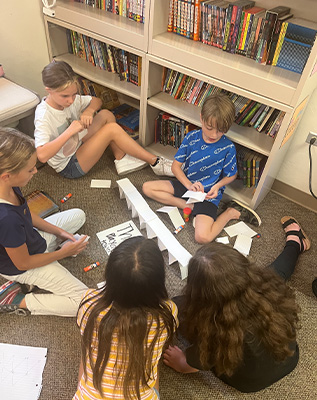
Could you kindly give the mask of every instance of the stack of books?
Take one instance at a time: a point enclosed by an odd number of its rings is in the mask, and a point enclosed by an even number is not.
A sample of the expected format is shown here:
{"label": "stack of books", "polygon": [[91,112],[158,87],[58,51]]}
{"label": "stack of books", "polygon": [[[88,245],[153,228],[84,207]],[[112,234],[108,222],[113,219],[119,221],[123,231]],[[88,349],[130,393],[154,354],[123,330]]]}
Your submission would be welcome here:
{"label": "stack of books", "polygon": [[144,16],[145,0],[74,0],[87,5],[119,15],[130,19],[137,22],[144,23]]}
{"label": "stack of books", "polygon": [[112,110],[112,111],[116,118],[116,122],[134,139],[137,140],[139,137],[139,110],[132,106],[128,104],[122,104]]}
{"label": "stack of books", "polygon": [[69,53],[73,54],[85,60],[102,69],[119,75],[120,80],[132,83],[140,87],[141,83],[142,58],[134,54],[102,42],[72,30],[66,30],[68,45],[68,49]]}
{"label": "stack of books", "polygon": [[216,47],[224,51],[241,55],[254,60],[259,63],[276,66],[288,69],[298,73],[302,72],[308,58],[317,33],[317,24],[303,19],[294,18],[290,8],[285,6],[277,6],[268,10],[256,5],[255,1],[245,0],[228,1],[220,0],[190,0],[186,1],[180,0],[170,0],[169,18],[167,30],[193,40],[198,40],[207,45]]}
{"label": "stack of books", "polygon": [[272,137],[275,137],[286,113],[277,109],[246,98],[220,88],[171,69],[164,67],[162,77],[161,90],[177,99],[199,106],[202,106],[206,98],[212,94],[221,93],[227,94],[235,105],[236,113],[235,121],[238,125],[253,127],[260,132],[263,132]]}
{"label": "stack of books", "polygon": [[155,120],[155,142],[158,142],[164,145],[169,145],[178,149],[187,133],[195,129],[200,129],[195,125],[191,124],[181,119],[174,117],[169,114],[164,112],[160,112]]}

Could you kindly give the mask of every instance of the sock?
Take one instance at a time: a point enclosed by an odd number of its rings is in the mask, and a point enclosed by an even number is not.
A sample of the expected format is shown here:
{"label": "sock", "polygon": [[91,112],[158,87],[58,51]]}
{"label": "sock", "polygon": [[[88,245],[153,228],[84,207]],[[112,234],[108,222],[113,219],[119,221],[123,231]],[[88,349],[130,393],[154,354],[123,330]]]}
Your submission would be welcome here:
{"label": "sock", "polygon": [[23,299],[25,296],[21,291],[21,287],[18,283],[10,281],[0,287],[0,305],[13,304],[20,304]]}
{"label": "sock", "polygon": [[150,165],[153,167],[154,167],[158,164],[159,160],[159,157],[157,157],[156,161],[152,164]]}

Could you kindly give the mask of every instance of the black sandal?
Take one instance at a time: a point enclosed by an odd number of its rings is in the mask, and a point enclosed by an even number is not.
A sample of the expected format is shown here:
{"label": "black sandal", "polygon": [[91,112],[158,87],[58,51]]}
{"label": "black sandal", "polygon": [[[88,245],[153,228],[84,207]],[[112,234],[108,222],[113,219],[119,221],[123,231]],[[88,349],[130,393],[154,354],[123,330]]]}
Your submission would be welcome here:
{"label": "black sandal", "polygon": [[[288,236],[293,235],[298,237],[300,241],[301,249],[300,251],[302,252],[310,249],[311,245],[311,243],[309,239],[305,233],[296,219],[290,216],[284,216],[281,220],[282,226],[284,230],[288,226],[293,223],[296,223],[299,227],[300,229],[295,231],[291,231],[285,232],[287,237]],[[306,247],[305,249],[304,245],[305,243]]]}

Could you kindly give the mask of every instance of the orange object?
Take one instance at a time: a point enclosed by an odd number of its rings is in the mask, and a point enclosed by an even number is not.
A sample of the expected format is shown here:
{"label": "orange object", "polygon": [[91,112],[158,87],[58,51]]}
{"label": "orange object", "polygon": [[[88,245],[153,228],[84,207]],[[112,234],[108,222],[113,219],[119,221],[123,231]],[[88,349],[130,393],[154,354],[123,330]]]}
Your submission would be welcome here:
{"label": "orange object", "polygon": [[61,199],[61,203],[65,203],[71,196],[72,198],[72,194],[70,193],[68,194],[64,197]]}
{"label": "orange object", "polygon": [[90,270],[99,266],[100,266],[100,262],[95,262],[86,267],[84,269],[85,272],[90,271]]}
{"label": "orange object", "polygon": [[187,222],[189,221],[189,217],[192,212],[192,209],[188,207],[185,207],[183,210],[183,217],[186,223]]}

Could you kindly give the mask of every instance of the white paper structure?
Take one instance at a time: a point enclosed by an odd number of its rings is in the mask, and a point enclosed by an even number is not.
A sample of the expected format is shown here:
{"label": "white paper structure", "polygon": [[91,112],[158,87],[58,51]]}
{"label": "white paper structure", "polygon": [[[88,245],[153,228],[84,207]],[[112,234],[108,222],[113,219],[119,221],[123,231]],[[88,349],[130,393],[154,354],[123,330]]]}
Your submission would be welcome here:
{"label": "white paper structure", "polygon": [[249,227],[242,221],[239,222],[228,227],[225,227],[224,229],[229,236],[232,237],[236,236],[237,235],[242,234],[251,238],[256,235],[257,235],[257,232],[256,232]]}
{"label": "white paper structure", "polygon": [[169,216],[175,228],[176,229],[180,227],[181,225],[185,225],[185,222],[180,213],[177,207],[171,206],[165,206],[155,211],[160,212],[167,213]]}
{"label": "white paper structure", "polygon": [[125,178],[117,181],[121,198],[126,198],[128,208],[139,217],[140,225],[140,229],[145,228],[147,236],[150,239],[157,237],[158,241],[158,245],[161,251],[167,250],[168,252],[169,265],[177,261],[179,262],[182,280],[186,278],[188,274],[188,263],[192,255],[179,243],[175,237],[158,217],[150,208],[142,196],[128,178]]}
{"label": "white paper structure", "polygon": [[46,361],[47,349],[45,348],[14,345],[0,343],[0,379],[1,383],[0,388],[0,399],[13,400],[35,400],[39,398],[42,387],[42,375]]}
{"label": "white paper structure", "polygon": [[91,188],[110,188],[111,186],[111,180],[104,180],[96,179],[92,179],[91,182]]}
{"label": "white paper structure", "polygon": [[248,236],[242,234],[238,234],[234,245],[234,249],[238,250],[241,253],[246,256],[249,255],[250,250],[252,242],[252,238]]}

